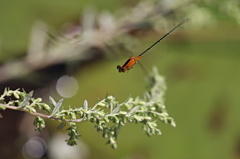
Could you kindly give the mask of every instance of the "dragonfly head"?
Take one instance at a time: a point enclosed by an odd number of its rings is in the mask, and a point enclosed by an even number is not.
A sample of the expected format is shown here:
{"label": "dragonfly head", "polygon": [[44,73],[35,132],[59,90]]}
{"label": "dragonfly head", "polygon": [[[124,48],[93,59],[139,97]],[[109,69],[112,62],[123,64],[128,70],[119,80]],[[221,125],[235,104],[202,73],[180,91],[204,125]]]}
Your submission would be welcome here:
{"label": "dragonfly head", "polygon": [[119,72],[125,72],[125,69],[119,65],[118,64],[117,68]]}

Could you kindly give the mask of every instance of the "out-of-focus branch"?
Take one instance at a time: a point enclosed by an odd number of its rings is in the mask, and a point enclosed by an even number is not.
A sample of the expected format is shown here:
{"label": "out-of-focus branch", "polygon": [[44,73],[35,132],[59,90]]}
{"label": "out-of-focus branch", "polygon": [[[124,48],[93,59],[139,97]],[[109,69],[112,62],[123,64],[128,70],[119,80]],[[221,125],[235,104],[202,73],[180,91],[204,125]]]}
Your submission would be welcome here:
{"label": "out-of-focus branch", "polygon": [[[85,10],[81,23],[81,25],[74,25],[70,23],[65,24],[59,35],[54,29],[49,28],[44,22],[37,22],[33,25],[30,40],[29,47],[26,56],[23,58],[8,62],[7,62],[0,67],[0,83],[14,78],[21,77],[31,72],[58,64],[65,63],[72,61],[76,61],[80,62],[94,59],[100,56],[113,56],[116,52],[116,48],[128,51],[128,47],[122,45],[124,39],[133,42],[135,37],[132,33],[147,27],[147,29],[154,28],[152,27],[157,19],[162,19],[170,13],[173,13],[174,8],[179,8],[175,6],[167,7],[170,9],[162,9],[165,7],[158,7],[163,3],[159,2],[156,4],[150,1],[141,1],[139,4],[132,8],[118,11],[114,14],[110,14],[109,12],[104,12],[98,13],[93,9],[89,9]],[[98,51],[93,52],[94,47]],[[123,37],[127,35],[127,38]],[[111,50],[111,52],[106,50]]]}

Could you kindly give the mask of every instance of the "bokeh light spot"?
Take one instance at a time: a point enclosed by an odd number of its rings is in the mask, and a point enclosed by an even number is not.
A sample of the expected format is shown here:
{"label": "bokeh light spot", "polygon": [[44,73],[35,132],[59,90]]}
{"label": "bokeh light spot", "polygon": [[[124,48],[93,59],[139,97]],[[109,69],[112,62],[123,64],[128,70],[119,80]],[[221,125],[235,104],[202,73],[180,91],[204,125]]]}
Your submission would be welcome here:
{"label": "bokeh light spot", "polygon": [[57,82],[56,87],[56,89],[59,94],[60,95],[65,98],[69,98],[74,96],[77,92],[79,87],[77,80],[73,77],[67,75],[63,75],[65,76],[60,77]]}
{"label": "bokeh light spot", "polygon": [[45,153],[47,148],[46,143],[42,138],[36,137],[32,137],[34,138],[29,139],[25,144],[23,148],[22,153],[25,158],[41,158]]}

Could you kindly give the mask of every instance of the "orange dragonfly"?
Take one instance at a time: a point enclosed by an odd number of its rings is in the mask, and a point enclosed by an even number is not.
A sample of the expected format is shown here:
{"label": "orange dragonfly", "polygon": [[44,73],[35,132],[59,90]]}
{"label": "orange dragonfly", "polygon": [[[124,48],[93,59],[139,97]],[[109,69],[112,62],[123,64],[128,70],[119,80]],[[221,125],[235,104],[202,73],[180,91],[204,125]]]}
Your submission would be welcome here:
{"label": "orange dragonfly", "polygon": [[150,49],[160,42],[170,34],[176,29],[189,20],[187,19],[184,20],[176,26],[170,31],[162,37],[152,45],[139,55],[140,56],[134,57],[130,57],[122,66],[118,65],[117,68],[119,72],[124,72],[133,68],[136,63],[137,63],[139,59],[141,59],[143,55],[147,53]]}

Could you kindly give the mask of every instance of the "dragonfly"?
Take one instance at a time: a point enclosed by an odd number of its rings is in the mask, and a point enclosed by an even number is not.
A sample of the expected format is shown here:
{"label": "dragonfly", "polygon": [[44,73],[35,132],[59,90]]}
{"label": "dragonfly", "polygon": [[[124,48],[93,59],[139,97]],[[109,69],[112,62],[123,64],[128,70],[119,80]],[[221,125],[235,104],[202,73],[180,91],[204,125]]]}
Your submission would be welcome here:
{"label": "dragonfly", "polygon": [[128,59],[122,66],[118,65],[117,68],[120,73],[123,72],[125,72],[133,68],[138,61],[140,59],[152,48],[157,44],[159,43],[169,35],[175,30],[189,20],[190,19],[185,19],[176,26],[162,37],[148,48],[139,55],[137,57],[133,57],[133,56]]}

